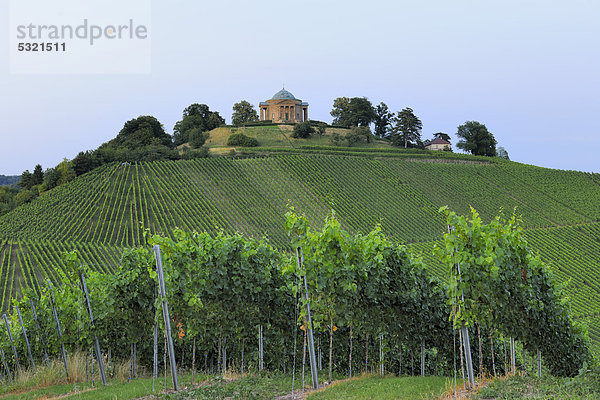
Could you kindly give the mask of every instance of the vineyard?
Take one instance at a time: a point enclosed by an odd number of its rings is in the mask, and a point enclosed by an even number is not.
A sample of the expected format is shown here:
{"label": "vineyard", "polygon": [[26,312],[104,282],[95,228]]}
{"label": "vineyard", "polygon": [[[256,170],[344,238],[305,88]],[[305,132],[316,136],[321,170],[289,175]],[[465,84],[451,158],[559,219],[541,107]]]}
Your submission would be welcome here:
{"label": "vineyard", "polygon": [[239,233],[256,238],[266,235],[275,247],[290,252],[290,242],[284,228],[284,215],[289,204],[310,217],[311,223],[320,224],[333,208],[344,229],[354,233],[366,233],[379,224],[383,233],[400,242],[422,256],[426,266],[434,275],[445,280],[444,268],[430,250],[440,241],[445,228],[445,218],[437,211],[444,205],[461,214],[469,214],[469,206],[476,208],[484,220],[489,220],[501,210],[508,216],[515,210],[522,215],[525,234],[531,246],[551,268],[559,281],[565,283],[575,314],[590,325],[590,337],[600,344],[600,283],[600,178],[595,174],[553,170],[507,162],[485,162],[479,158],[455,155],[442,155],[436,161],[419,153],[406,152],[402,157],[390,150],[360,149],[347,150],[323,147],[319,149],[294,149],[238,159],[218,158],[185,161],[106,165],[52,191],[0,218],[0,298],[3,310],[10,308],[10,299],[19,297],[27,287],[40,294],[44,281],[58,282],[58,271],[67,271],[60,253],[77,249],[83,264],[96,272],[116,271],[124,248],[144,244],[147,234],[169,235],[175,227],[190,231]]}

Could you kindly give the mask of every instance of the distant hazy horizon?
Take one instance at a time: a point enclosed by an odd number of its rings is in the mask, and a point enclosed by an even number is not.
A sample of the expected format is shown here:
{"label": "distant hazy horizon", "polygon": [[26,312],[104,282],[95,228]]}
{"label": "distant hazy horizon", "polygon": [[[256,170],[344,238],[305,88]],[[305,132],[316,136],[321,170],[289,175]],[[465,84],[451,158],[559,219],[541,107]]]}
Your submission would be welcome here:
{"label": "distant hazy horizon", "polygon": [[[56,166],[64,157],[73,158],[79,151],[94,149],[117,135],[125,122],[140,115],[154,115],[170,134],[185,107],[193,103],[206,103],[230,122],[233,103],[246,99],[257,106],[284,86],[297,97],[309,103],[309,118],[330,122],[333,98],[365,96],[375,105],[383,100],[394,112],[410,106],[423,123],[422,139],[429,139],[438,131],[449,133],[455,146],[457,126],[471,119],[485,124],[513,161],[553,168],[600,172],[600,51],[600,2],[580,0],[570,2],[524,1],[443,1],[409,2],[374,0],[370,2],[308,0],[301,3],[224,1],[207,3],[191,1],[155,2],[151,2],[151,73],[130,75],[106,74],[18,75],[9,73],[8,50],[0,54],[0,174],[15,175],[40,163],[45,168]],[[8,26],[9,6],[5,1],[0,6],[0,23]],[[0,36],[0,48],[10,48],[7,29]],[[110,6],[119,7],[115,0],[94,0]]]}

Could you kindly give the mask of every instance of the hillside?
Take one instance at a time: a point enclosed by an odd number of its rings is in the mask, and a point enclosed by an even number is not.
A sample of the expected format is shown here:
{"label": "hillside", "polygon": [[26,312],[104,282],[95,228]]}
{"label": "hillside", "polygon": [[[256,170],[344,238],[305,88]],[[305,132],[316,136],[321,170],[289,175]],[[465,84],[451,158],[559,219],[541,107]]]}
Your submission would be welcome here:
{"label": "hillside", "polygon": [[17,184],[20,181],[21,177],[17,175],[18,176],[12,176],[0,175],[0,186],[8,186]]}
{"label": "hillside", "polygon": [[[390,149],[347,149],[326,147],[310,148],[297,146],[288,152],[259,148],[255,150],[260,156],[236,159],[219,157],[198,160],[106,165],[48,193],[0,218],[0,295],[3,309],[25,287],[37,287],[42,279],[55,279],[54,268],[64,267],[60,258],[61,251],[77,248],[91,268],[110,272],[118,263],[122,248],[142,244],[144,227],[153,232],[168,233],[174,226],[185,229],[239,231],[252,236],[268,235],[275,245],[283,249],[289,247],[283,224],[287,204],[308,215],[316,227],[332,207],[349,232],[365,232],[380,223],[384,232],[409,245],[421,256],[434,274],[443,277],[444,272],[430,251],[444,232],[444,219],[438,211],[443,204],[460,213],[468,213],[470,204],[487,220],[502,210],[509,215],[515,207],[522,216],[530,244],[554,270],[559,281],[569,283],[567,291],[578,316],[591,316],[600,310],[600,178],[596,175],[578,172],[553,170],[503,161],[493,161],[461,155],[428,153]],[[591,320],[592,337],[600,339],[596,321]]]}

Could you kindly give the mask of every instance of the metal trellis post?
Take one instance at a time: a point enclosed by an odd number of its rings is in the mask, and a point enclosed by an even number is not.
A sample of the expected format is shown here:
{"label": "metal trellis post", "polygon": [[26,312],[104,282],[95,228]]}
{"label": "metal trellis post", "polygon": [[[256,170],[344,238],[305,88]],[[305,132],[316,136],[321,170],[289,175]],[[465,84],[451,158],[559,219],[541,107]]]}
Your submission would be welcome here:
{"label": "metal trellis post", "polygon": [[[101,377],[103,384],[106,385],[107,383],[104,366],[102,355],[100,349],[99,342],[96,334],[94,332],[94,347]],[[83,290],[84,290],[88,313],[90,317],[92,329],[94,329],[94,323],[92,310],[86,285],[85,278],[82,272],[80,272],[79,275]]]}
{"label": "metal trellis post", "polygon": [[154,245],[153,248],[155,253],[160,296],[162,303],[162,308],[164,321],[166,338],[167,342],[172,379],[174,390],[178,391],[178,382],[177,369],[175,355],[171,333],[171,328],[169,312],[164,277],[160,248],[160,245]]}
{"label": "metal trellis post", "polygon": [[66,375],[67,379],[69,375],[68,371],[68,367],[66,353],[63,340],[62,342],[62,333],[60,323],[55,305],[53,290],[51,282],[49,280],[50,294],[50,299],[53,316],[56,323],[57,327],[58,338],[61,344],[61,353],[64,366]]}
{"label": "metal trellis post", "polygon": [[35,372],[36,368],[34,360],[32,354],[31,349],[26,330],[24,326],[22,317],[20,311],[19,307],[15,305],[15,308],[17,312],[19,322],[22,329],[23,336],[25,341],[28,353],[30,363],[33,371]]}
{"label": "metal trellis post", "polygon": [[[319,387],[317,366],[312,325],[309,300],[309,295],[307,282],[306,275],[304,275],[304,289],[305,305],[306,309],[307,317],[306,329],[309,349],[309,354],[311,366],[311,373],[313,388],[317,389]],[[301,245],[297,250],[297,260],[299,269],[302,269],[303,263],[303,250]]]}
{"label": "metal trellis post", "polygon": [[36,324],[36,326],[41,337],[42,343],[44,347],[43,352],[44,350],[44,359],[48,367],[50,364],[47,349],[47,341],[45,335],[41,330],[41,327],[38,320],[36,309],[34,304],[33,299],[30,299],[30,303],[33,315],[34,320]]}
{"label": "metal trellis post", "polygon": [[3,314],[3,318],[8,332],[9,338],[10,341],[12,346],[13,352],[15,358],[15,362],[17,366],[17,370],[21,372],[21,367],[19,361],[18,356],[14,342],[10,328],[6,314]]}

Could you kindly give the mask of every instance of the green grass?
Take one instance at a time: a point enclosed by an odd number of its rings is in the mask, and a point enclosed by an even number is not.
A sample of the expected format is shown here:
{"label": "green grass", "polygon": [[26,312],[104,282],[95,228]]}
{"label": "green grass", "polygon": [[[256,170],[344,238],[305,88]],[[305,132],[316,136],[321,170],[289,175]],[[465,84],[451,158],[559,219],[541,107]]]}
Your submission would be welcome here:
{"label": "green grass", "polygon": [[[78,382],[76,392],[74,383],[54,385],[40,388],[18,390],[14,393],[7,393],[0,395],[0,399],[5,400],[24,400],[68,395],[68,399],[105,399],[109,400],[116,399],[132,399],[153,394],[158,394],[164,392],[164,376],[155,380],[155,392],[152,391],[152,378],[143,377],[128,381],[124,381],[116,379],[108,381],[107,385],[103,386],[100,381],[95,381],[95,387],[92,388],[91,382]],[[179,376],[180,387],[184,388],[191,384],[191,375],[187,374]],[[195,377],[195,382],[209,381],[209,377],[205,375],[197,374]],[[167,376],[167,391],[172,389],[171,377]]]}
{"label": "green grass", "polygon": [[215,378],[201,385],[197,388],[184,390],[178,393],[171,393],[161,397],[167,399],[200,399],[204,400],[221,399],[272,399],[279,396],[291,393],[292,381],[292,377],[277,373],[264,373],[266,374],[247,375],[237,379],[230,381],[219,378]]}
{"label": "green grass", "polygon": [[[172,393],[169,379],[167,393],[163,392],[163,377],[155,381],[155,391],[152,392],[152,378],[139,378],[130,382],[112,381],[106,386],[98,385],[94,388],[88,383],[78,385],[78,391],[74,391],[74,384],[53,386],[0,396],[2,400],[24,400],[65,396],[71,399],[119,399],[126,400],[154,394],[163,399],[175,400],[192,398],[205,400],[218,399],[272,399],[278,396],[291,394],[293,377],[279,373],[249,374],[229,381],[221,378],[201,376],[196,377],[197,386],[191,387],[189,374],[180,379],[181,391]],[[396,377],[363,376],[337,382],[331,386],[309,395],[308,399],[433,399],[444,392],[449,379],[442,377]],[[296,379],[295,394],[301,393],[298,387],[298,375]]]}
{"label": "green grass", "polygon": [[597,375],[590,376],[585,375],[573,378],[558,378],[549,376],[545,376],[540,379],[529,376],[524,377],[520,376],[515,376],[504,379],[498,379],[494,381],[487,387],[480,389],[473,398],[479,400],[489,399],[506,400],[514,400],[526,398],[531,399],[600,399],[600,380]]}
{"label": "green grass", "polygon": [[292,147],[293,144],[288,135],[277,126],[266,126],[262,127],[243,127],[237,128],[236,133],[242,133],[247,136],[256,138],[258,141],[260,146],[287,147]]}
{"label": "green grass", "polygon": [[[21,393],[9,394],[0,397],[3,400],[25,400],[43,398],[49,398],[67,395],[69,399],[97,399],[101,400],[124,399],[132,399],[150,394],[152,394],[152,380],[147,378],[142,378],[131,382],[109,381],[108,386],[103,386],[97,382],[95,388],[92,388],[90,383],[78,384],[78,389],[76,392],[74,384],[57,385],[33,390]],[[158,390],[162,389],[160,388],[160,380],[157,384]]]}
{"label": "green grass", "polygon": [[380,400],[405,399],[433,399],[437,398],[444,392],[450,378],[442,377],[393,377],[363,376],[335,383],[330,387],[324,390],[308,395],[308,399],[312,400],[357,399],[376,399]]}

